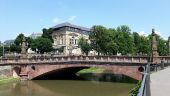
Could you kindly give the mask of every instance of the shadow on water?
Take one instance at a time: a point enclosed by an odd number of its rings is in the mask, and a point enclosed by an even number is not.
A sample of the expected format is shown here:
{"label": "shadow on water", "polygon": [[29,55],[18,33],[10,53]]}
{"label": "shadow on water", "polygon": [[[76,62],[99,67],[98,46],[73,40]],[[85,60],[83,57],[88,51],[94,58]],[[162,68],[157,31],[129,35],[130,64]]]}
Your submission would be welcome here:
{"label": "shadow on water", "polygon": [[128,83],[136,83],[139,81],[137,80],[136,80],[128,76],[122,75],[124,74],[119,74],[105,73],[84,73],[82,74],[78,74],[79,77],[84,78],[84,80],[95,81],[111,82]]}
{"label": "shadow on water", "polygon": [[83,69],[89,68],[87,67],[71,67],[69,68],[65,68],[57,70],[52,71],[39,76],[33,79],[34,80],[82,80],[84,79],[76,75],[77,72]]}

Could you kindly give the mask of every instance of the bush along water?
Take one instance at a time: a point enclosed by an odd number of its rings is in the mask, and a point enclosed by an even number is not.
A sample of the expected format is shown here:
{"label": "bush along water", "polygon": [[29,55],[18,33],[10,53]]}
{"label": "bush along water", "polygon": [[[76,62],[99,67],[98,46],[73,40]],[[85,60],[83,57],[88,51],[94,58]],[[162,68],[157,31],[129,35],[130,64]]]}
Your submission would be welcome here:
{"label": "bush along water", "polygon": [[128,96],[137,96],[139,89],[141,86],[141,81],[139,81],[136,86],[137,87],[135,87],[129,91],[129,92]]}

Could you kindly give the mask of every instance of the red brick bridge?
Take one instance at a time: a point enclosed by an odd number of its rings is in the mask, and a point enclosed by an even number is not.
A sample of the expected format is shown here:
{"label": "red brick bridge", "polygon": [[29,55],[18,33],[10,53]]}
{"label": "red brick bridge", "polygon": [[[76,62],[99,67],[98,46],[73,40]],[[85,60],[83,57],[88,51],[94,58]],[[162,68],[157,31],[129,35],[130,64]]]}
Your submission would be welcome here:
{"label": "red brick bridge", "polygon": [[[12,59],[3,59],[0,61],[0,65],[2,66],[11,65],[12,67],[13,72],[13,76],[18,76],[22,78],[23,79],[29,79],[29,80],[37,78],[41,76],[44,76],[49,74],[53,72],[56,72],[69,71],[69,69],[78,69],[78,71],[85,68],[94,67],[104,68],[104,69],[108,70],[114,74],[122,74],[138,80],[140,80],[142,77],[141,73],[138,70],[139,67],[144,66],[147,64],[150,59],[149,57],[139,56],[95,56],[63,56],[61,57],[37,57],[17,59],[18,58]],[[163,62],[168,63],[170,62],[170,57],[162,56],[164,57],[159,56],[158,58],[157,56],[157,60],[156,64],[161,63],[161,61],[165,61]]]}

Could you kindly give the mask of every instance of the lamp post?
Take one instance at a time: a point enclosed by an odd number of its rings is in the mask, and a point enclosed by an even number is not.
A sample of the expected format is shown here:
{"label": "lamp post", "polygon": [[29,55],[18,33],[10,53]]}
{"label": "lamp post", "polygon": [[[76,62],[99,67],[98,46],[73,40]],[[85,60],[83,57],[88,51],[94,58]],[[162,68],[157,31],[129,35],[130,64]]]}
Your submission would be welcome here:
{"label": "lamp post", "polygon": [[5,56],[5,52],[4,43],[2,44],[3,48],[3,59]]}

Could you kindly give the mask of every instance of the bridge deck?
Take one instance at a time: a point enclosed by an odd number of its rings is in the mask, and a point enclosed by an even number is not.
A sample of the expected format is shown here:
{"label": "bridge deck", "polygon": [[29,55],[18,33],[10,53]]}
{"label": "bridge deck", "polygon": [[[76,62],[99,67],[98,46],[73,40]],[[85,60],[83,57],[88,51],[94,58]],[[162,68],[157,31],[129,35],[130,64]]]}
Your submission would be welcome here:
{"label": "bridge deck", "polygon": [[150,85],[151,91],[151,96],[170,96],[170,67],[169,67],[165,69],[157,72],[156,73],[152,73],[151,76],[151,87]]}

